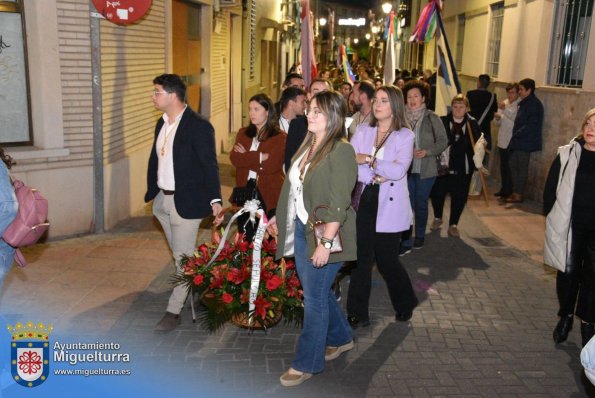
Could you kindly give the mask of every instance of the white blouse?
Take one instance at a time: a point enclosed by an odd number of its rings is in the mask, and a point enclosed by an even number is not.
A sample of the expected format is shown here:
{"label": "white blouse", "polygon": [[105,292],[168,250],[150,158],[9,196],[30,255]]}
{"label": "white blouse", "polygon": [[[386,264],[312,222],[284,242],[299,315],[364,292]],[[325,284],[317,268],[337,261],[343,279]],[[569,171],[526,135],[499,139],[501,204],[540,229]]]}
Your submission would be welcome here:
{"label": "white blouse", "polygon": [[[303,224],[307,224],[309,215],[304,205],[303,194],[303,184],[300,178],[300,170],[299,166],[307,152],[307,150],[293,162],[288,175],[291,185],[289,198],[288,213],[288,220],[294,220],[296,216],[301,220]],[[309,164],[306,164],[304,172],[304,177],[309,169]]]}

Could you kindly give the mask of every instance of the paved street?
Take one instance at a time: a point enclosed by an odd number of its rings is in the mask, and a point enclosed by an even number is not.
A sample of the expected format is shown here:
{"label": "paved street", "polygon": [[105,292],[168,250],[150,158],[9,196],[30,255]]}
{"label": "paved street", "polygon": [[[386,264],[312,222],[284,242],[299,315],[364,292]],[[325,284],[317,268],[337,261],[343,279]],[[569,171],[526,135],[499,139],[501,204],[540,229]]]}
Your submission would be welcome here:
{"label": "paved street", "polygon": [[[290,365],[299,330],[279,324],[266,333],[259,331],[249,333],[230,324],[217,334],[208,334],[192,323],[189,308],[183,311],[183,324],[175,331],[166,335],[156,335],[151,331],[164,312],[170,289],[168,280],[172,270],[164,238],[149,215],[134,217],[107,234],[71,238],[38,245],[25,251],[30,267],[11,271],[0,297],[0,311],[10,323],[27,318],[52,320],[56,330],[71,330],[82,336],[114,339],[133,354],[134,361],[152,369],[157,391],[189,390],[198,396],[263,397],[386,397],[400,396],[431,397],[443,396],[494,397],[587,397],[593,392],[580,367],[580,331],[577,323],[567,342],[555,348],[550,334],[557,321],[554,273],[539,262],[544,222],[535,205],[506,209],[491,200],[489,206],[482,200],[472,200],[459,223],[463,239],[447,238],[445,230],[430,233],[423,248],[401,258],[412,278],[420,303],[409,323],[395,323],[384,283],[378,273],[374,272],[370,327],[356,330],[356,348],[327,365],[325,372],[294,388],[281,387],[277,379]],[[205,241],[209,235],[208,229],[202,229],[198,241]],[[344,297],[350,285],[347,277],[342,283]],[[227,175],[224,179],[228,191],[232,183]],[[229,173],[229,167],[222,166],[222,174]]]}

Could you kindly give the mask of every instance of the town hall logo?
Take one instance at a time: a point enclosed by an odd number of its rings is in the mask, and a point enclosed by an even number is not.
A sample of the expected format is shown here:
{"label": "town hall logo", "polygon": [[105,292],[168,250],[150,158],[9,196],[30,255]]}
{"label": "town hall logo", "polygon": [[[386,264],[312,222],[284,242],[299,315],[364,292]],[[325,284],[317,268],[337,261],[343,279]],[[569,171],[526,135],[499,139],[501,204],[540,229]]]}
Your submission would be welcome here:
{"label": "town hall logo", "polygon": [[14,327],[8,324],[8,331],[12,335],[11,348],[11,371],[13,379],[19,384],[26,387],[36,387],[45,381],[49,374],[49,334],[53,331],[53,326],[40,323],[36,325],[31,322],[23,325],[19,322]]}

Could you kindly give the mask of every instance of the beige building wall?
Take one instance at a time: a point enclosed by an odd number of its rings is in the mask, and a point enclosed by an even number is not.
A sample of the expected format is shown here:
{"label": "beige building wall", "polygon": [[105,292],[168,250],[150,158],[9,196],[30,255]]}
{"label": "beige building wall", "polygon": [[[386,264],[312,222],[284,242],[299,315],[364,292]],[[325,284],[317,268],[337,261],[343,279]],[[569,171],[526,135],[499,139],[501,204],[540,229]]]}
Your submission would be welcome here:
{"label": "beige building wall", "polygon": [[[14,175],[40,190],[49,201],[50,238],[94,231],[93,115],[90,4],[89,0],[24,1],[26,23],[34,146],[10,148],[9,152],[18,163],[13,170]],[[142,209],[144,205],[143,197],[146,189],[146,169],[156,121],[160,115],[151,102],[152,80],[156,75],[167,72],[171,65],[171,14],[171,0],[154,0],[151,9],[143,19],[131,25],[119,26],[104,20],[100,21],[103,132],[104,222],[106,230]],[[230,50],[232,38],[241,38],[241,2],[234,7],[223,7],[214,13],[212,1],[194,1],[201,5],[201,31],[204,72],[201,78],[201,110],[214,125],[218,143],[224,142],[229,135],[232,117]],[[240,99],[234,101],[241,104],[241,62],[235,59],[235,89]],[[233,37],[230,29],[232,15],[236,18],[234,25],[237,29]],[[241,44],[235,47],[236,57],[241,58]]]}
{"label": "beige building wall", "polygon": [[40,190],[49,201],[50,237],[90,231],[93,221],[93,170],[91,80],[91,62],[89,16],[89,4],[85,1],[48,0],[46,1],[24,1],[27,32],[27,39],[34,146],[10,148],[9,152],[18,162],[13,169],[14,175]]}
{"label": "beige building wall", "polygon": [[143,197],[146,190],[146,171],[149,154],[153,142],[155,122],[162,114],[154,108],[151,97],[152,81],[155,76],[165,72],[165,0],[154,0],[150,10],[140,22],[128,25],[117,25],[105,20],[100,20],[101,60],[101,75],[103,126],[104,196],[105,220],[105,228],[110,229],[120,221],[141,209],[144,205]]}
{"label": "beige building wall", "polygon": [[[278,71],[275,69],[274,81],[277,85],[271,88],[267,82],[262,81],[262,73],[263,67],[271,66],[267,62],[271,59],[266,56],[263,57],[263,53],[268,55],[268,51],[271,47],[270,42],[278,43],[279,37],[279,31],[275,24],[280,22],[282,17],[281,8],[281,2],[278,0],[247,0],[248,6],[248,10],[245,20],[243,34],[244,50],[243,48],[244,65],[243,76],[244,82],[243,86],[244,88],[243,99],[244,105],[242,122],[246,126],[249,122],[247,115],[247,106],[249,98],[258,93],[265,91],[277,90],[285,76],[278,76]],[[254,32],[253,52],[251,56],[251,28],[250,13],[254,5]],[[263,41],[267,48],[263,50]],[[272,100],[277,100],[274,96]],[[288,51],[292,50],[287,48]]]}
{"label": "beige building wall", "polygon": [[[536,94],[544,104],[545,114],[543,137],[543,150],[532,155],[530,165],[528,186],[526,193],[531,198],[541,202],[544,183],[551,163],[555,157],[558,146],[565,144],[578,133],[583,116],[591,108],[595,107],[595,74],[586,72],[582,88],[561,88],[548,85],[548,69],[554,20],[555,2],[551,0],[505,0],[504,5],[504,14],[498,76],[494,78],[490,89],[496,93],[499,99],[505,99],[504,87],[506,83],[528,77],[534,79],[537,85]],[[462,68],[459,74],[463,92],[476,88],[476,79],[479,74],[486,73],[487,51],[491,13],[490,6],[496,1],[480,0],[462,0],[445,3],[443,16],[451,50],[455,58],[457,34],[457,15],[464,13],[466,18]],[[592,22],[585,71],[593,70],[595,66],[595,25]],[[434,51],[426,51],[425,67],[434,68]],[[498,177],[497,159],[492,168],[495,177]],[[492,130],[497,136],[497,128],[494,124]]]}

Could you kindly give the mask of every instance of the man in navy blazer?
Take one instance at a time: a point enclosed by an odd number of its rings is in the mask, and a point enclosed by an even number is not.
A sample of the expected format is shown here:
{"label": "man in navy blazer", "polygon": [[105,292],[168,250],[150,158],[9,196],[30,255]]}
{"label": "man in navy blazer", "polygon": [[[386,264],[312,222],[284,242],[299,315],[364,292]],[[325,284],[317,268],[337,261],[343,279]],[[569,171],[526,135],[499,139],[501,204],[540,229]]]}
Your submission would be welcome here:
{"label": "man in navy blazer", "polygon": [[[195,251],[197,233],[202,218],[212,214],[216,224],[221,222],[221,197],[219,175],[213,127],[208,121],[189,108],[185,102],[186,87],[178,75],[164,74],[153,79],[154,89],[152,97],[155,108],[165,113],[156,124],[155,137],[148,164],[146,202],[153,200],[153,213],[162,226],[174,259],[177,270],[180,271],[180,260],[184,254],[190,255]],[[169,300],[166,313],[155,328],[155,332],[168,332],[175,329],[181,323],[180,314],[188,293],[185,286],[178,285],[174,288]]]}

